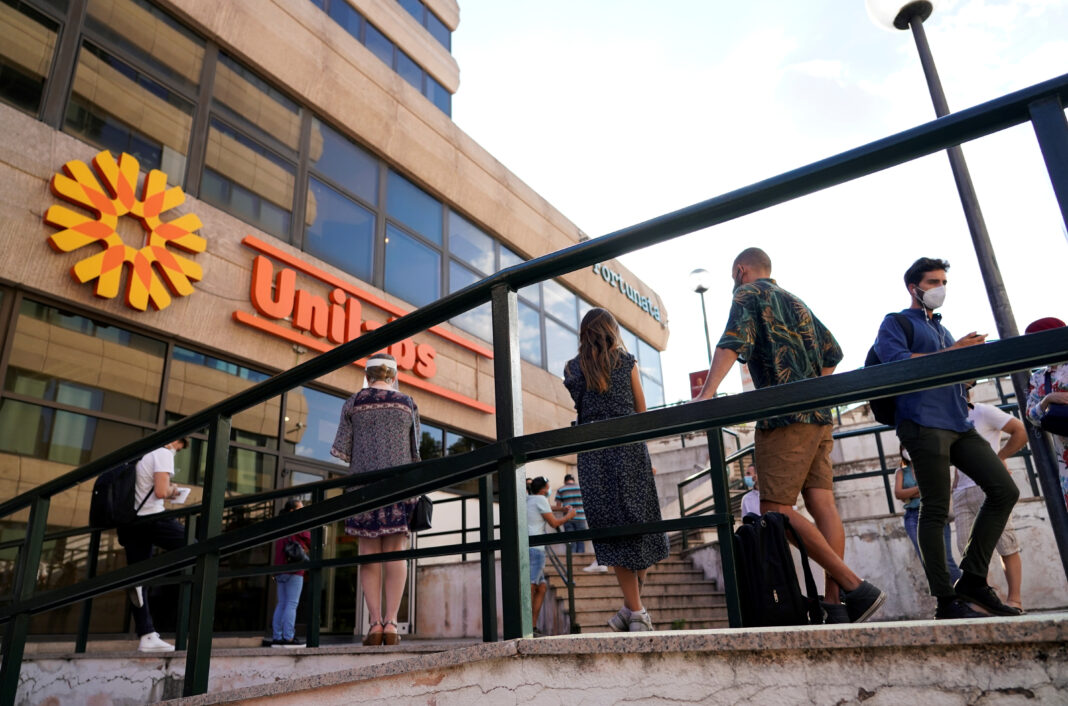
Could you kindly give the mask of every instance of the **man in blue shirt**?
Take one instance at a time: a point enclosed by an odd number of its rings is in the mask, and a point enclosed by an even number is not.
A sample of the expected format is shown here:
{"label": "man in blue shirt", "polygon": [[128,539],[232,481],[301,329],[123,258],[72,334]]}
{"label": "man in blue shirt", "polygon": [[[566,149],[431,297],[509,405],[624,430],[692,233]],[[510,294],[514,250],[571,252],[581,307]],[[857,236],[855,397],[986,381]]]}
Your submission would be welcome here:
{"label": "man in blue shirt", "polygon": [[[967,395],[962,383],[898,396],[896,403],[896,428],[899,439],[911,458],[920,495],[918,539],[930,592],[937,600],[936,619],[980,617],[965,601],[969,601],[996,615],[1020,615],[1020,611],[1003,603],[985,580],[992,553],[1020,493],[1001,461],[968,420]],[[896,315],[888,315],[883,321],[874,347],[880,361],[885,363],[982,344],[987,335],[971,332],[957,341],[941,323],[941,315],[933,312],[945,301],[948,261],[921,257],[905,273],[905,283],[911,298],[911,307],[902,312],[912,326],[911,343]],[[976,517],[961,565],[962,577],[953,585],[947,569],[943,534],[948,518],[951,490],[950,463],[969,475],[987,496]]]}

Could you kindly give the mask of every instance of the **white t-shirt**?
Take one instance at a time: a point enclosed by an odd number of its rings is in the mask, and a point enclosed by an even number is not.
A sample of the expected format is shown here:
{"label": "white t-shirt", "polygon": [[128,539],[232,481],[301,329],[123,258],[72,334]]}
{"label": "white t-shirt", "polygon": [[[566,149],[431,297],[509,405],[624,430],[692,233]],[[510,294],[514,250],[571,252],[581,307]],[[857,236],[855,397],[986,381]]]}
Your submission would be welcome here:
{"label": "white t-shirt", "polygon": [[[548,532],[548,528],[543,517],[543,513],[551,513],[552,509],[546,496],[541,494],[527,495],[527,513],[528,535],[544,534]],[[535,547],[535,549],[544,549],[541,547]]]}
{"label": "white t-shirt", "polygon": [[141,516],[159,513],[164,511],[164,500],[155,496],[154,490],[155,472],[165,472],[171,476],[175,474],[174,465],[175,451],[165,447],[161,447],[144,456],[136,467],[136,479],[135,508],[148,494],[148,498],[137,514]]}
{"label": "white t-shirt", "polygon": [[759,490],[754,488],[742,497],[741,508],[741,515],[744,519],[746,515],[751,513],[761,515]]}
{"label": "white t-shirt", "polygon": [[[1012,415],[992,405],[983,403],[974,403],[968,414],[968,418],[974,425],[977,433],[984,438],[996,453],[1002,448],[1001,440],[1002,430],[1007,423],[1013,419]],[[958,468],[959,477],[957,482],[956,491],[975,485],[974,481]]]}

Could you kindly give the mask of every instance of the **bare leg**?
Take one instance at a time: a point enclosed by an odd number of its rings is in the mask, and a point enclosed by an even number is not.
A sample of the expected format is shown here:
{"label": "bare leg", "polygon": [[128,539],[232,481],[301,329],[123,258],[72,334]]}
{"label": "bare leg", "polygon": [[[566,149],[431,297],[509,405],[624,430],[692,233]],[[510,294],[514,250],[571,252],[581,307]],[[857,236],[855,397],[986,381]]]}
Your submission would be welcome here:
{"label": "bare leg", "polygon": [[[360,566],[360,581],[367,607],[370,624],[369,633],[379,632],[383,629],[380,624],[382,620],[381,603],[382,577],[382,565],[378,563],[368,563]],[[362,556],[381,553],[382,549],[382,538],[361,538],[359,540],[359,554]]]}
{"label": "bare leg", "polygon": [[[804,543],[809,557],[823,568],[828,576],[831,576],[838,586],[848,591],[856,589],[862,581],[845,563],[828,542],[817,526],[788,505],[782,505],[761,499],[761,513],[772,511],[786,515]],[[827,600],[832,600],[828,595]]]}
{"label": "bare leg", "polygon": [[1008,592],[1006,602],[1009,605],[1022,609],[1021,593],[1022,573],[1022,563],[1019,551],[1015,553],[1001,558],[1008,586]]}
{"label": "bare leg", "polygon": [[[802,491],[806,507],[815,520],[816,526],[827,542],[829,546],[840,559],[844,559],[845,539],[844,529],[835,503],[833,491],[819,488],[809,488]],[[829,572],[825,572],[825,598],[828,603],[840,603],[839,585],[834,581]],[[808,547],[806,539],[806,551]]]}
{"label": "bare leg", "polygon": [[547,584],[543,581],[531,584],[532,598],[532,625],[536,627],[544,599],[547,592]]}
{"label": "bare leg", "polygon": [[[403,560],[383,562],[384,571],[385,597],[385,611],[382,618],[383,622],[396,621],[399,608],[402,600],[407,578],[407,562]],[[407,547],[407,533],[399,533],[381,537],[381,546],[383,552],[401,551]],[[385,632],[396,632],[397,628],[394,624],[382,627]]]}
{"label": "bare leg", "polygon": [[624,598],[624,605],[633,612],[641,611],[643,607],[640,596],[639,573],[619,566],[613,568]]}

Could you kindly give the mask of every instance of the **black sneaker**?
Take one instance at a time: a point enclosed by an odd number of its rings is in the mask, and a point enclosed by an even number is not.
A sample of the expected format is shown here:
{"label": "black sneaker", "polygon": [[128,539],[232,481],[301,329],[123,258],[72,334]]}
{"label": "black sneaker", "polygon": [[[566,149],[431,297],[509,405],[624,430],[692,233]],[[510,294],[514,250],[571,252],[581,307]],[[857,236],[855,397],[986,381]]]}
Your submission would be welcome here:
{"label": "black sneaker", "polygon": [[295,637],[288,640],[278,640],[272,641],[271,648],[302,648],[306,646],[305,640]]}
{"label": "black sneaker", "polygon": [[866,580],[862,580],[861,584],[855,589],[851,591],[842,591],[843,599],[849,620],[851,623],[864,622],[869,618],[882,606],[886,599],[886,593]]}
{"label": "black sneaker", "polygon": [[940,600],[934,616],[936,620],[955,619],[965,619],[989,617],[987,614],[981,613],[973,609],[963,599],[954,597],[951,600],[945,601]]}
{"label": "black sneaker", "polygon": [[274,645],[274,641],[272,638],[264,637],[261,641],[261,647],[271,647]]}
{"label": "black sneaker", "polygon": [[977,604],[992,614],[1002,616],[1018,616],[1024,614],[1021,609],[1003,603],[997,595],[993,588],[986,584],[978,585],[962,576],[953,587],[957,596],[966,601]]}
{"label": "black sneaker", "polygon": [[842,603],[829,603],[822,600],[820,603],[825,615],[824,624],[847,624],[851,622],[849,616],[847,607]]}

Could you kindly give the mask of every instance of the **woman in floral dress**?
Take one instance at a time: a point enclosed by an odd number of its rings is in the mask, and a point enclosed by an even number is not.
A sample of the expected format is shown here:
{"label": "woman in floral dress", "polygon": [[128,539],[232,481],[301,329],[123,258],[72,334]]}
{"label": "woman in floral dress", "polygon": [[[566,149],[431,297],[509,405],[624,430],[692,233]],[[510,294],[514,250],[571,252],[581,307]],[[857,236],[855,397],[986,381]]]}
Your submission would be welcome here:
{"label": "woman in floral dress", "polygon": [[[1068,404],[1068,364],[1058,364],[1042,368],[1033,373],[1030,379],[1026,410],[1029,419],[1035,427],[1040,427],[1042,418],[1047,413],[1049,404]],[[1050,434],[1058,467],[1062,496],[1068,505],[1068,437],[1055,434]],[[1054,317],[1048,317],[1031,322],[1026,329],[1027,334],[1066,326],[1063,321]],[[1050,376],[1051,389],[1047,386],[1046,379],[1047,372]]]}
{"label": "woman in floral dress", "polygon": [[[584,316],[580,326],[579,355],[565,365],[564,383],[576,404],[579,423],[598,421],[645,411],[646,407],[636,360],[623,346],[617,322],[608,310],[593,308]],[[588,526],[592,529],[656,522],[662,519],[650,458],[645,443],[637,443],[578,454],[578,472]],[[613,568],[624,598],[624,605],[608,624],[615,631],[644,631],[653,629],[651,619],[642,604],[640,594],[647,568],[668,557],[668,538],[664,532],[593,541],[597,564]]]}
{"label": "woman in floral dress", "polygon": [[[367,361],[365,373],[368,386],[351,396],[342,407],[338,430],[330,453],[349,464],[351,474],[363,473],[401,465],[420,460],[418,441],[420,435],[417,406],[412,398],[397,391],[397,368],[395,358],[386,354],[376,354]],[[360,578],[369,616],[370,628],[363,641],[364,645],[398,645],[397,616],[407,577],[406,560],[362,564]],[[408,533],[407,516],[415,500],[409,499],[351,517],[346,522],[346,533],[359,537],[359,552],[361,556],[406,549]],[[382,603],[383,587],[385,596],[384,611]]]}

